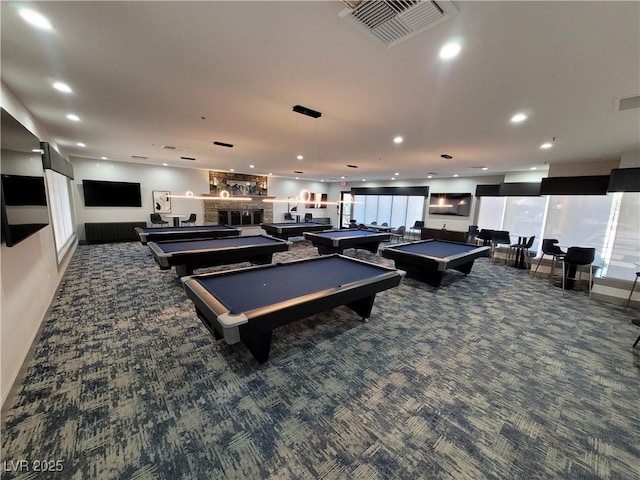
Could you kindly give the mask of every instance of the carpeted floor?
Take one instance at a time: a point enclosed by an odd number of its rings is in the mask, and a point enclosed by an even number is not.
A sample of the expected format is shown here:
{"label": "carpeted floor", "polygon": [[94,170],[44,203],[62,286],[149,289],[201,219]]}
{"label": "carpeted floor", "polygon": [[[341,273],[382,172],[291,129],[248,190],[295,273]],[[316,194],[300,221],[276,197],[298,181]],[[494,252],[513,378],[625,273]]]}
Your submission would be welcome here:
{"label": "carpeted floor", "polygon": [[[452,271],[438,290],[408,277],[399,287],[378,294],[369,323],[362,323],[354,313],[342,307],[275,330],[268,364],[258,365],[243,345],[216,342],[199,320],[172,272],[158,270],[147,248],[138,243],[79,246],[2,427],[3,478],[146,479],[616,479],[640,479],[640,357],[630,347],[640,331],[631,321],[639,312],[589,300],[585,292],[564,292],[521,271],[477,260],[468,278]],[[59,461],[56,473],[15,472],[16,461],[25,459],[32,471],[38,461]],[[291,251],[274,256],[279,261],[317,254],[308,242],[296,242]],[[346,254],[388,265],[392,262],[364,252],[349,250]]]}

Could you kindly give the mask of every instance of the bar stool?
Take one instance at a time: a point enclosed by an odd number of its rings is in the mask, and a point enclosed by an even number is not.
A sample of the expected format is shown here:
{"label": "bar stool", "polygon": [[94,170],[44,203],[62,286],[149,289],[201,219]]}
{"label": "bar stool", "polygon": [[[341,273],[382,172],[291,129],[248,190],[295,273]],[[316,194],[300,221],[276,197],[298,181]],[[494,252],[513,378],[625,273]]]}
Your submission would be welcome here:
{"label": "bar stool", "polygon": [[[627,309],[629,305],[639,277],[640,277],[640,272],[636,272],[635,274],[636,276],[634,282],[630,291],[629,296],[626,302],[625,306],[625,310]],[[639,343],[637,339],[634,345],[634,348],[637,343]]]}
{"label": "bar stool", "polygon": [[543,239],[542,246],[542,254],[539,259],[535,270],[533,276],[535,277],[538,269],[542,260],[545,255],[549,255],[552,256],[552,262],[549,277],[549,284],[551,284],[553,276],[557,261],[563,259],[566,254],[560,247],[556,245],[559,241],[556,239]]}
{"label": "bar stool", "polygon": [[[595,248],[573,247],[569,247],[563,260],[562,283],[563,294],[566,287],[566,282],[570,280],[575,281],[579,280],[578,268],[582,266],[588,266],[589,273],[588,286],[588,294],[590,297],[591,291],[591,287],[593,279],[592,275],[592,265],[595,258]],[[572,267],[575,268],[575,277],[569,277],[568,267]]]}

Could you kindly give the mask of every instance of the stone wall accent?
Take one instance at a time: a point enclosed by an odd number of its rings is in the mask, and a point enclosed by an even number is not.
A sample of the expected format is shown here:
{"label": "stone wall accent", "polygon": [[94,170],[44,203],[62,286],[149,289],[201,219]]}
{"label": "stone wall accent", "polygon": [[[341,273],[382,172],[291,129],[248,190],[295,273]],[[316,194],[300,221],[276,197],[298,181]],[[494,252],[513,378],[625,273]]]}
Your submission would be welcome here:
{"label": "stone wall accent", "polygon": [[272,199],[276,197],[269,197],[261,196],[259,197],[254,197],[249,201],[242,201],[204,200],[204,225],[219,225],[219,210],[263,210],[263,223],[273,223],[273,203],[263,202],[263,199]]}

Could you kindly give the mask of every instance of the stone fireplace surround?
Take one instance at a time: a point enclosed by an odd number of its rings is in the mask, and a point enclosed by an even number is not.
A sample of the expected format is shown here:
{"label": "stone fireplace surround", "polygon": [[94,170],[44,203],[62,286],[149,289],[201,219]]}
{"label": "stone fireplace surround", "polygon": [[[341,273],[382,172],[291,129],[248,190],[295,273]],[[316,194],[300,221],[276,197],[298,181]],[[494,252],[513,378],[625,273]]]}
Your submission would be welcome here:
{"label": "stone fireplace surround", "polygon": [[204,225],[216,225],[220,224],[220,220],[219,211],[226,211],[262,210],[262,223],[273,223],[273,203],[262,202],[265,199],[272,199],[276,197],[259,196],[257,197],[252,197],[251,201],[235,201],[213,200],[214,201],[204,200]]}

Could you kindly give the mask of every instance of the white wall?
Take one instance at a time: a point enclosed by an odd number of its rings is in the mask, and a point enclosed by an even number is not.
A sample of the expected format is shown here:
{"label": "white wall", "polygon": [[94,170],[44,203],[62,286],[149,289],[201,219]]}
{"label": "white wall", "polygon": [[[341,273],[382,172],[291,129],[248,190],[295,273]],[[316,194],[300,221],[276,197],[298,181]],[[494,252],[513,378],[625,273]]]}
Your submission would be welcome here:
{"label": "white wall", "polygon": [[[141,221],[150,222],[150,214],[154,212],[152,197],[153,190],[169,191],[173,195],[184,195],[188,190],[197,195],[209,192],[208,170],[201,170],[138,164],[74,158],[72,161],[75,178],[72,185],[76,213],[77,231],[81,240],[85,239],[84,222],[128,222]],[[142,207],[85,207],[82,186],[82,179],[114,181],[141,183]],[[196,213],[197,217],[196,224],[202,225],[204,217],[203,201],[194,199],[172,198],[172,214],[185,214]]]}
{"label": "white wall", "polygon": [[[62,263],[58,266],[52,225],[50,224],[13,247],[8,247],[3,243],[0,247],[0,303],[1,307],[0,326],[0,397],[3,405],[34,340],[67,267],[75,244]],[[3,83],[0,86],[0,100],[1,106],[41,140],[55,145],[52,138],[36,124],[31,115]]]}
{"label": "white wall", "polygon": [[606,175],[610,174],[611,169],[620,167],[620,158],[615,159],[591,162],[558,163],[550,165],[548,176],[551,177],[574,176],[585,176]]}
{"label": "white wall", "polygon": [[631,151],[623,152],[620,163],[620,168],[636,168],[640,167],[640,150]]}

